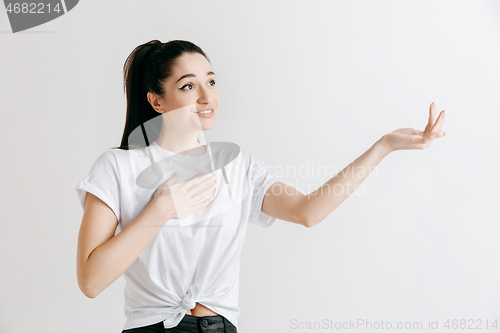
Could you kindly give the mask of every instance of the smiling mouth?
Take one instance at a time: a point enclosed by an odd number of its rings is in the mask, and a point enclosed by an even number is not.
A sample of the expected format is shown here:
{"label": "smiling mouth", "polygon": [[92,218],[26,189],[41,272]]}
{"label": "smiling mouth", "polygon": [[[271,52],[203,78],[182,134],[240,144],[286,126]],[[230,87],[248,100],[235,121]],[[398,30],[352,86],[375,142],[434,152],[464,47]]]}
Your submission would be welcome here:
{"label": "smiling mouth", "polygon": [[203,114],[207,114],[213,112],[213,109],[208,109],[210,110],[200,111],[196,113]]}

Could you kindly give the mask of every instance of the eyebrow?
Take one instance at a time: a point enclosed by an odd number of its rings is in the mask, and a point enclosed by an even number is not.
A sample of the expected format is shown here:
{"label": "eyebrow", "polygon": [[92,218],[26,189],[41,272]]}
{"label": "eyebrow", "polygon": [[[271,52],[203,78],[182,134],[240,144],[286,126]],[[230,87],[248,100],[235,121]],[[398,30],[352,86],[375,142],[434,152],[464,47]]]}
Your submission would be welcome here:
{"label": "eyebrow", "polygon": [[[185,78],[190,77],[197,77],[193,74],[186,74],[182,76],[176,81],[176,83]],[[208,71],[210,72],[207,72],[207,76],[210,75],[214,75],[216,74],[212,71]]]}

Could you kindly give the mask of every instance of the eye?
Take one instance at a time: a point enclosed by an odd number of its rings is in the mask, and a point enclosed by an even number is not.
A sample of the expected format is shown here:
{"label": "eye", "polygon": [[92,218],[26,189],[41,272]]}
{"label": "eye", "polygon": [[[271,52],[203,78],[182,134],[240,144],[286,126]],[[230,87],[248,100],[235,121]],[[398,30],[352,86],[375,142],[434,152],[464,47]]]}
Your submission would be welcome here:
{"label": "eye", "polygon": [[[187,84],[182,87],[178,89],[182,90],[190,90],[192,89],[193,85],[191,84]],[[214,81],[213,79],[208,82],[213,84],[210,85],[214,86],[215,84],[215,79]],[[189,89],[184,89],[187,87],[189,87],[187,86],[192,87]]]}
{"label": "eye", "polygon": [[191,86],[192,88],[192,84],[187,84],[185,85],[179,89],[182,90],[187,90],[183,88],[186,88],[184,87]]}

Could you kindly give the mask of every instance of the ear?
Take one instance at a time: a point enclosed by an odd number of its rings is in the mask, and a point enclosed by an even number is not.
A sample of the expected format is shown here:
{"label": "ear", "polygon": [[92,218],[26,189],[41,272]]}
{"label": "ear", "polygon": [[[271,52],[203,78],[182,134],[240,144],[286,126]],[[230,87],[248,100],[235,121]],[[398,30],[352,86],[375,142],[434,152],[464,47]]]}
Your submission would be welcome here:
{"label": "ear", "polygon": [[152,107],[159,113],[161,114],[165,113],[165,111],[162,105],[163,100],[159,96],[152,92],[148,92],[147,94],[147,98]]}

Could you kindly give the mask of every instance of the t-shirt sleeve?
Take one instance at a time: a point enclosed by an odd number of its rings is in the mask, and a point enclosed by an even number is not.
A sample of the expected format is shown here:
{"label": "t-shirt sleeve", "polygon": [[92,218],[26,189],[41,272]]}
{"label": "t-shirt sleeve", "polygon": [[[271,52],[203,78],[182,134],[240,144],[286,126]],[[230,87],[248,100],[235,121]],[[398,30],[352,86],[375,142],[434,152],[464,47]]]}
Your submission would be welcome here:
{"label": "t-shirt sleeve", "polygon": [[264,163],[252,154],[248,154],[249,158],[249,171],[248,173],[251,190],[251,204],[249,222],[252,223],[257,224],[264,228],[270,227],[276,220],[276,218],[266,214],[261,210],[264,198],[269,187],[279,179],[271,173]]}
{"label": "t-shirt sleeve", "polygon": [[86,196],[86,192],[92,193],[104,202],[114,213],[120,222],[120,186],[118,169],[118,165],[116,157],[112,151],[108,150],[100,155],[85,178],[77,184],[76,189],[78,198],[83,208],[85,207]]}

